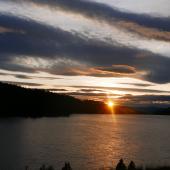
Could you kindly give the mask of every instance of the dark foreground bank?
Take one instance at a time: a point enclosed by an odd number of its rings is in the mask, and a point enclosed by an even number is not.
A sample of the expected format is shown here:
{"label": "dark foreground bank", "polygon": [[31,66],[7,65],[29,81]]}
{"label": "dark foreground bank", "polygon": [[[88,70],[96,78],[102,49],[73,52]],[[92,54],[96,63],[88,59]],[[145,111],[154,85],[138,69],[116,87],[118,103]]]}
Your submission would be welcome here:
{"label": "dark foreground bank", "polygon": [[[99,168],[99,170],[170,170],[170,166],[162,166],[154,167],[148,166],[144,167],[140,166],[136,166],[135,162],[131,161],[127,166],[124,162],[123,159],[120,159],[118,163],[115,167],[107,167]],[[38,169],[41,170],[59,170],[59,168],[58,169],[53,167],[54,166],[49,166],[43,165]],[[65,162],[65,163],[61,169],[60,170],[73,170],[71,166],[70,162]],[[26,165],[25,170],[31,170],[31,169],[28,165],[27,167]],[[81,170],[81,169],[82,168],[78,169]]]}

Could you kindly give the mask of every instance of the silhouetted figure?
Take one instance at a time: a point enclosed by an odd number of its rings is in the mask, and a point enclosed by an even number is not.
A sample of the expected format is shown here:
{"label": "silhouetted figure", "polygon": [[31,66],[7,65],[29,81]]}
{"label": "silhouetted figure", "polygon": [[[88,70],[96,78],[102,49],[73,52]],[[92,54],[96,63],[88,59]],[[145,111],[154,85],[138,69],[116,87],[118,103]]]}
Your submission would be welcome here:
{"label": "silhouetted figure", "polygon": [[46,170],[46,166],[44,165],[43,164],[40,168],[40,170]]}
{"label": "silhouetted figure", "polygon": [[61,169],[64,170],[72,170],[72,169],[69,162],[67,163],[66,161],[65,164],[63,168]]}
{"label": "silhouetted figure", "polygon": [[54,170],[53,166],[49,166],[46,170]]}
{"label": "silhouetted figure", "polygon": [[136,166],[134,162],[132,160],[128,166],[128,170],[136,170]]}
{"label": "silhouetted figure", "polygon": [[116,170],[127,170],[126,166],[123,161],[123,159],[120,159],[119,162],[116,167]]}
{"label": "silhouetted figure", "polygon": [[25,166],[25,170],[29,170],[29,166]]}

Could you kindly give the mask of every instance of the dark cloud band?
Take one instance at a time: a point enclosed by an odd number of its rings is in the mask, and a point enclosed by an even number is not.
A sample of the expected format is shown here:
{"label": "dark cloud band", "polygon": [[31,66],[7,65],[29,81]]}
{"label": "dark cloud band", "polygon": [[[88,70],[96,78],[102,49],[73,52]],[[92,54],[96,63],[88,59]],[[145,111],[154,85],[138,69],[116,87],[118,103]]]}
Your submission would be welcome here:
{"label": "dark cloud band", "polygon": [[[170,81],[169,73],[170,59],[147,51],[135,49],[134,48],[116,45],[112,45],[93,38],[86,39],[81,37],[79,34],[76,34],[59,29],[40,23],[34,21],[8,15],[0,15],[0,26],[15,31],[11,32],[0,32],[0,65],[1,69],[30,72],[43,71],[55,74],[66,75],[89,75],[87,76],[120,77],[132,73],[131,77],[139,78],[140,79],[158,83],[166,83]],[[15,62],[15,57],[29,59],[29,57],[36,58],[34,59],[40,58],[44,59],[48,65],[47,67],[42,67],[41,64],[37,67],[24,65]],[[52,64],[59,60],[63,62],[58,63],[61,65]],[[63,3],[66,1],[60,2]]]}

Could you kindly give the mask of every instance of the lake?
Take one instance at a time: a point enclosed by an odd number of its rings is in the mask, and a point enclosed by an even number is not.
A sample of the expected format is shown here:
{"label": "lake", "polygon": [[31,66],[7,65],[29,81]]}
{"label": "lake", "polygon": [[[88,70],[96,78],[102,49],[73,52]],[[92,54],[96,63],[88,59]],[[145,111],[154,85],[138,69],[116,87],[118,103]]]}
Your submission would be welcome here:
{"label": "lake", "polygon": [[65,160],[66,161],[70,161],[72,166],[73,170],[94,170],[103,167],[111,166],[116,164],[120,158],[124,158],[126,163],[133,159],[138,165],[163,165],[170,164],[170,116],[138,115],[118,115],[114,116],[110,115],[85,115],[74,115],[64,118],[49,118],[29,119],[20,118],[0,119],[0,132],[1,136],[0,145],[0,169],[18,169],[16,170],[24,169],[25,165],[29,165],[31,169],[38,169],[43,164],[49,164],[54,166],[58,170],[60,170]]}

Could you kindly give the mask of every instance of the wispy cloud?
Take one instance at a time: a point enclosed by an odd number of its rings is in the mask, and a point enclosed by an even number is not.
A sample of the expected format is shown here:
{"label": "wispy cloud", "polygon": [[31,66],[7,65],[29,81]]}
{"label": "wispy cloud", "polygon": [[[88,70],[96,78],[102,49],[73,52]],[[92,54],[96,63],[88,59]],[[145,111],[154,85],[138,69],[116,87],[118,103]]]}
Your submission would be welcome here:
{"label": "wispy cloud", "polygon": [[21,82],[7,81],[2,81],[5,83],[18,85],[22,86],[26,87],[25,86],[35,87],[39,87],[43,84],[34,83],[26,82]]}
{"label": "wispy cloud", "polygon": [[117,100],[120,104],[121,103],[129,105],[144,106],[148,106],[157,105],[157,106],[161,105],[168,106],[170,103],[170,95],[143,95],[135,96],[131,95],[127,95],[122,97],[121,97]]}
{"label": "wispy cloud", "polygon": [[[91,1],[73,0],[67,1],[69,0],[56,0],[58,1],[52,0],[43,1],[41,0],[25,0],[25,2],[30,2],[34,3],[38,5],[46,5],[53,9],[60,9],[64,10],[68,12],[68,11],[82,15],[86,17],[92,18],[99,21],[100,22],[107,22],[107,23],[118,27],[122,29],[122,28],[136,33],[140,35],[145,36],[148,38],[153,38],[168,41],[170,40],[170,19],[167,17],[150,16],[145,14],[138,14],[122,11],[119,10],[103,3],[99,3]],[[16,2],[20,2],[20,0],[15,0]]]}
{"label": "wispy cloud", "polygon": [[[131,92],[137,92],[152,93],[164,93],[165,91],[163,90],[155,90],[151,89],[137,88],[131,88],[117,87],[111,87],[97,86],[73,86],[71,87],[78,88],[89,88],[98,89],[102,89],[117,90]],[[167,91],[166,92],[170,93],[169,91]]]}

